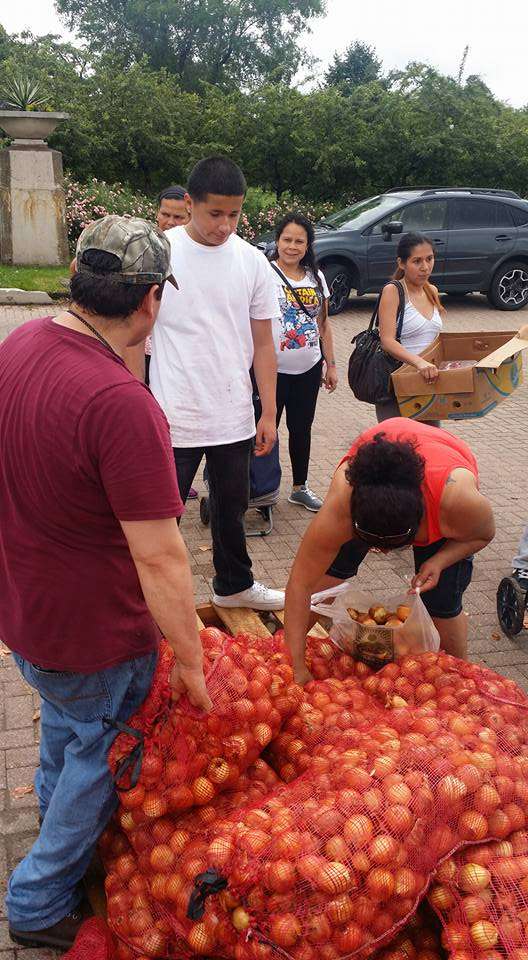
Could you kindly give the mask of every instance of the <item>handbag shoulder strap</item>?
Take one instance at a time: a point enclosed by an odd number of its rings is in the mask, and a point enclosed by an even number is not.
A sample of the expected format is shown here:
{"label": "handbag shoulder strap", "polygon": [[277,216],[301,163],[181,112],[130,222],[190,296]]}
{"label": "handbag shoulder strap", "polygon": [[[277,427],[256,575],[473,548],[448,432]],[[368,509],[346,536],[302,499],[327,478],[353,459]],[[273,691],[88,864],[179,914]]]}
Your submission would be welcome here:
{"label": "handbag shoulder strap", "polygon": [[390,280],[385,285],[379,295],[369,326],[369,330],[379,327],[379,307],[383,291],[387,285],[393,285],[397,288],[399,296],[399,302],[396,320],[397,320],[396,333],[396,340],[400,342],[405,312],[405,291],[402,283],[398,280]]}
{"label": "handbag shoulder strap", "polygon": [[291,292],[300,308],[310,320],[314,319],[301,300],[295,288],[291,284],[287,278],[273,261],[269,261],[272,268]]}

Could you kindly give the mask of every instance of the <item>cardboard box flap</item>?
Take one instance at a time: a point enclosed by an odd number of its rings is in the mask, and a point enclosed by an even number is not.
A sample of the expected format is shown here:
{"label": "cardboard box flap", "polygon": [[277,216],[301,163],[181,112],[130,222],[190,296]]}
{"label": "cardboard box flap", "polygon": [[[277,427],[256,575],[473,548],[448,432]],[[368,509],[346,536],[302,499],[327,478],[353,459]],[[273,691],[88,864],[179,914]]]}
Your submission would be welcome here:
{"label": "cardboard box flap", "polygon": [[477,368],[496,369],[506,360],[523,350],[528,348],[528,340],[520,339],[517,335],[499,347],[490,354],[475,363]]}

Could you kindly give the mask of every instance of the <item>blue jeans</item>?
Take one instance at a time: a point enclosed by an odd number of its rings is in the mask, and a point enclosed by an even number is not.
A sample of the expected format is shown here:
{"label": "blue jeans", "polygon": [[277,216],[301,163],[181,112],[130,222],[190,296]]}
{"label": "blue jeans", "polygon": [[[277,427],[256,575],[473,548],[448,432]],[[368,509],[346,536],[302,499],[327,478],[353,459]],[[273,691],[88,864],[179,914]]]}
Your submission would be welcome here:
{"label": "blue jeans", "polygon": [[513,565],[514,569],[520,569],[524,571],[528,570],[528,525],[524,530],[519,544],[517,556],[513,558]]}
{"label": "blue jeans", "polygon": [[157,652],[90,674],[46,671],[28,662],[17,654],[13,656],[25,680],[39,692],[41,697],[41,723],[40,766],[34,780],[43,822],[39,835],[29,853],[16,867],[9,880],[6,902],[10,926],[22,932],[49,928],[77,907],[81,899],[79,884],[87,869],[100,836],[117,806],[117,795],[106,757],[118,731],[103,725],[103,718],[125,723],[143,702],[150,688],[157,660]]}

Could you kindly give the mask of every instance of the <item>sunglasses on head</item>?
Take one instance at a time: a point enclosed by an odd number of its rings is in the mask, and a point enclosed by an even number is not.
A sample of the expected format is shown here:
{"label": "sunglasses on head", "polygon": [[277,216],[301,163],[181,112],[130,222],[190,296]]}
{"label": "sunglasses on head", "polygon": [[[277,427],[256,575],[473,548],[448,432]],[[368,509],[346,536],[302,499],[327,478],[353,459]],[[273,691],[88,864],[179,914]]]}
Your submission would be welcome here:
{"label": "sunglasses on head", "polygon": [[408,545],[413,535],[413,531],[411,527],[404,533],[393,535],[381,535],[368,531],[366,531],[359,527],[356,521],[353,522],[354,530],[358,538],[370,546],[382,549],[396,549]]}

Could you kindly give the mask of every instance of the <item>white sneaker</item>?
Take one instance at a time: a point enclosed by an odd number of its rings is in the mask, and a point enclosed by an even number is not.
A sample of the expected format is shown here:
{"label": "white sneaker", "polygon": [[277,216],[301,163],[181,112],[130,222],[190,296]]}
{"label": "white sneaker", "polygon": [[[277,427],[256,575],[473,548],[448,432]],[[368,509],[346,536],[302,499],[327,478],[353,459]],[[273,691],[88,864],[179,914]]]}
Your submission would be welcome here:
{"label": "white sneaker", "polygon": [[284,609],[285,595],[283,591],[274,590],[267,587],[263,584],[257,581],[250,587],[245,590],[231,595],[223,596],[213,594],[213,603],[218,606],[227,608],[244,607],[257,610],[280,610]]}

